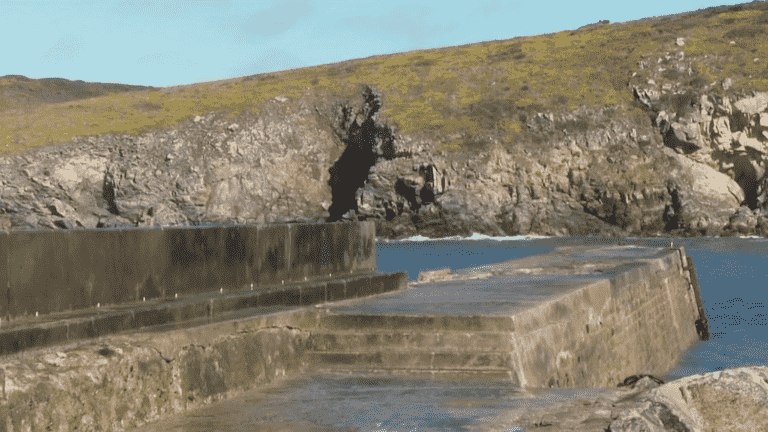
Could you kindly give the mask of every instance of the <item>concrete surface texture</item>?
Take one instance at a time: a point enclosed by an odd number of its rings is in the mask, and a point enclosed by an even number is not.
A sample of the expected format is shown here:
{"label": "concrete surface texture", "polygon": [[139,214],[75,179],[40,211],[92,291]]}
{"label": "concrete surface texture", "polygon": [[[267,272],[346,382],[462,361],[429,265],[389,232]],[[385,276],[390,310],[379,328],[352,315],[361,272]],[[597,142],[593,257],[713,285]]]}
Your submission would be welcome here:
{"label": "concrete surface texture", "polygon": [[[154,422],[168,415],[198,408],[217,400],[232,397],[281,377],[317,371],[423,374],[460,377],[466,375],[500,380],[523,388],[613,386],[636,372],[661,374],[674,365],[679,355],[698,337],[694,323],[699,316],[684,249],[616,247],[610,248],[563,248],[528,262],[500,264],[479,279],[480,270],[457,272],[477,278],[410,285],[402,273],[388,287],[398,291],[373,297],[372,278],[344,283],[343,292],[356,292],[359,298],[307,307],[252,308],[238,318],[194,327],[107,336],[70,345],[27,351],[0,359],[2,391],[0,414],[5,430],[124,430]],[[326,292],[339,288],[329,281]]]}
{"label": "concrete surface texture", "polygon": [[226,292],[216,292],[182,296],[172,300],[154,299],[143,302],[108,306],[44,315],[31,320],[17,320],[0,328],[0,355],[16,353],[25,349],[109,335],[125,331],[137,331],[145,329],[172,329],[190,327],[245,316],[255,308],[275,310],[335,301],[371,295],[396,289],[407,282],[407,274],[403,273],[349,275],[345,278],[338,277],[313,278],[306,282],[296,282],[279,285]]}
{"label": "concrete surface texture", "polygon": [[255,284],[257,288],[289,282],[302,282],[312,278],[374,272],[376,268],[375,227],[372,222],[356,223],[257,225],[155,229],[99,229],[60,231],[18,231],[0,234],[0,262],[8,264],[0,267],[0,317],[3,321],[32,318],[37,315],[156,299],[174,299],[178,296],[224,290],[240,290]]}

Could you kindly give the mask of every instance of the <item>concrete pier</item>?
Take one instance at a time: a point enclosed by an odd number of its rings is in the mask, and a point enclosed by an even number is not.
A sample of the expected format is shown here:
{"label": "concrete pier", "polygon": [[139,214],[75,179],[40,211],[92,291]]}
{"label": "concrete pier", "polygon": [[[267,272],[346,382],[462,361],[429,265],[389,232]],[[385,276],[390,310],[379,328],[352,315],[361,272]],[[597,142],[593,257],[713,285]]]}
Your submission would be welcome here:
{"label": "concrete pier", "polygon": [[[405,273],[381,275],[374,272],[312,282],[258,294],[258,300],[248,300],[248,291],[230,294],[229,299],[190,301],[194,305],[208,303],[220,321],[208,317],[176,321],[132,331],[43,348],[31,348],[0,358],[0,383],[4,383],[0,403],[1,430],[126,430],[242,393],[285,376],[322,372],[478,376],[522,387],[613,387],[627,376],[640,373],[664,374],[696,339],[706,337],[706,317],[700,311],[693,268],[683,249],[626,247],[561,247],[552,253],[483,267],[426,274],[422,283],[408,285]],[[310,259],[316,251],[309,247],[294,256],[296,278],[336,269]]]}
{"label": "concrete pier", "polygon": [[507,377],[519,387],[613,387],[626,377],[638,373],[663,374],[677,363],[681,354],[698,339],[696,322],[701,319],[694,279],[683,249],[666,249],[614,246],[610,247],[560,247],[554,253],[453,272],[436,272],[424,276],[438,280],[421,283],[408,291],[385,294],[369,299],[329,305],[311,333],[309,344],[308,363],[319,369],[382,372],[406,374],[481,374]]}

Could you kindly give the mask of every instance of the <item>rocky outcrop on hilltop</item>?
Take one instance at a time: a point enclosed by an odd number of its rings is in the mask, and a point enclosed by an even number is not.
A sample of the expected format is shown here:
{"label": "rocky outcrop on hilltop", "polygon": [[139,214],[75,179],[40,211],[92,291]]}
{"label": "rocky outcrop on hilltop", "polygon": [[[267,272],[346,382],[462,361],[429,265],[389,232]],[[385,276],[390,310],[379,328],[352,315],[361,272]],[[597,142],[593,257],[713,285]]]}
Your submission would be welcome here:
{"label": "rocky outcrop on hilltop", "polygon": [[626,87],[644,113],[629,119],[618,107],[589,108],[584,106],[572,112],[537,112],[524,118],[528,138],[508,144],[489,133],[484,145],[468,155],[438,151],[440,143],[414,135],[403,135],[378,115],[383,102],[375,89],[363,88],[362,96],[330,105],[309,93],[294,100],[279,96],[257,110],[232,119],[216,112],[190,118],[175,128],[132,136],[99,135],[0,159],[0,228],[68,229],[102,227],[377,219],[379,235],[392,238],[418,234],[434,237],[480,233],[495,235],[687,235],[768,234],[768,186],[765,156],[768,139],[768,93],[734,93],[731,78],[707,84],[693,72],[705,59],[686,58],[684,38],[669,40],[669,53],[661,57],[640,60]]}
{"label": "rocky outcrop on hilltop", "polygon": [[622,118],[614,108],[582,109],[569,113],[540,112],[528,120],[527,128],[542,141],[537,148],[513,144],[506,147],[496,143],[490,149],[464,161],[450,162],[441,154],[420,154],[411,161],[378,163],[372,168],[370,181],[358,193],[358,212],[364,217],[385,217],[384,232],[391,236],[418,233],[426,235],[462,234],[474,231],[492,234],[651,235],[666,233],[677,235],[768,234],[768,186],[765,155],[768,142],[768,93],[731,93],[732,79],[703,84],[691,69],[708,60],[685,58],[683,37],[670,42],[673,51],[662,57],[640,61],[627,86],[648,117],[641,119]]}

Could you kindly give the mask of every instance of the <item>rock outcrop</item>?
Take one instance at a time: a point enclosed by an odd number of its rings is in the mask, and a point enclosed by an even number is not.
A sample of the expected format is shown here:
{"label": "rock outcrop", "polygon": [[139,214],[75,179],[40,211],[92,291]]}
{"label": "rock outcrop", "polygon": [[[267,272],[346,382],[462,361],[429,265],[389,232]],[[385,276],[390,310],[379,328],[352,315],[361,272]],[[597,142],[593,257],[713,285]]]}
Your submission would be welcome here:
{"label": "rock outcrop", "polygon": [[308,91],[303,98],[278,97],[253,112],[231,119],[217,112],[191,118],[174,128],[132,136],[100,135],[0,158],[0,227],[12,229],[38,228],[67,229],[102,227],[370,219],[378,220],[378,235],[391,238],[419,234],[434,237],[480,233],[495,235],[715,235],[768,233],[768,183],[765,154],[768,143],[768,93],[735,93],[731,78],[709,84],[690,77],[701,60],[685,56],[685,38],[673,38],[666,56],[642,59],[626,86],[645,113],[628,119],[619,107],[590,108],[583,106],[572,112],[541,112],[523,117],[528,130],[526,141],[504,142],[491,133],[475,151],[448,154],[433,140],[402,134],[377,115],[382,105],[379,92],[364,86],[361,97],[328,106]]}
{"label": "rock outcrop", "polygon": [[634,406],[619,413],[610,426],[612,432],[666,431],[752,431],[763,430],[768,424],[768,410],[764,409],[768,401],[768,372],[764,366],[732,369],[700,375],[694,375],[667,383],[647,391],[638,397]]}
{"label": "rock outcrop", "polygon": [[107,135],[75,139],[74,143],[46,147],[21,155],[0,158],[0,215],[12,229],[141,226],[170,226],[220,223],[295,220],[324,220],[331,201],[329,169],[343,149],[333,137],[332,124],[322,121],[317,111],[304,102],[290,104],[276,100],[264,107],[258,116],[244,117],[234,122],[224,120],[219,112],[190,119],[175,129],[145,134],[137,137]]}
{"label": "rock outcrop", "polygon": [[580,389],[567,393],[549,390],[530,390],[530,402],[524,398],[518,401],[519,406],[509,410],[495,419],[492,426],[493,430],[539,429],[555,432],[575,431],[586,432],[668,432],[751,431],[764,430],[768,422],[768,412],[764,409],[768,396],[768,373],[764,366],[724,370],[700,375],[695,375],[668,382],[649,375],[630,376],[616,388]]}

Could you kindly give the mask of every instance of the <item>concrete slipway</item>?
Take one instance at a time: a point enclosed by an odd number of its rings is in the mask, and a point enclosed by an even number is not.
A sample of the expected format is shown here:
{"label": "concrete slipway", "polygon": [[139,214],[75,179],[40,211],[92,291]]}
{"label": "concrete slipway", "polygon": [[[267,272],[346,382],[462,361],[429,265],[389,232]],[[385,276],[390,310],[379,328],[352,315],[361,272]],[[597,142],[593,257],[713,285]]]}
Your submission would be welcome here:
{"label": "concrete slipway", "polygon": [[[261,306],[240,312],[229,320],[186,328],[148,328],[64,347],[44,349],[0,360],[4,377],[2,416],[7,418],[6,430],[43,430],[77,426],[79,430],[123,430],[138,426],[167,429],[169,424],[156,421],[258,388],[279,383],[278,377],[296,378],[347,375],[359,377],[393,375],[410,379],[467,382],[482,378],[494,388],[563,388],[614,387],[629,375],[644,373],[664,375],[695,340],[709,336],[691,259],[681,249],[622,246],[604,247],[562,247],[549,254],[452,272],[425,273],[422,283],[408,285],[404,277],[386,278],[388,287],[374,290],[370,278],[364,282],[366,289],[355,289],[359,298],[307,306],[272,308]],[[360,293],[384,292],[395,287],[395,291],[367,297]],[[310,397],[302,403],[316,404]]]}

